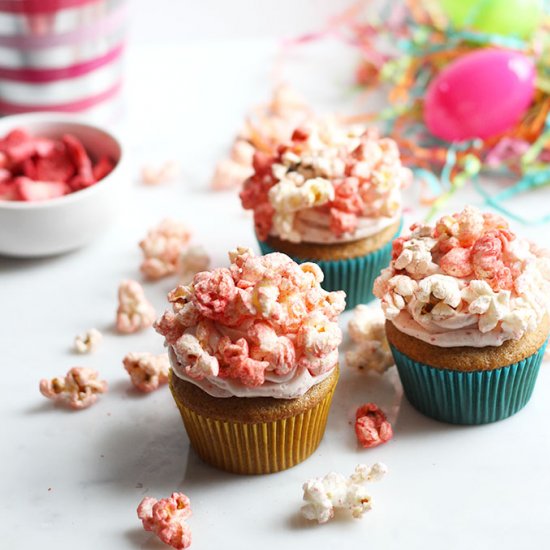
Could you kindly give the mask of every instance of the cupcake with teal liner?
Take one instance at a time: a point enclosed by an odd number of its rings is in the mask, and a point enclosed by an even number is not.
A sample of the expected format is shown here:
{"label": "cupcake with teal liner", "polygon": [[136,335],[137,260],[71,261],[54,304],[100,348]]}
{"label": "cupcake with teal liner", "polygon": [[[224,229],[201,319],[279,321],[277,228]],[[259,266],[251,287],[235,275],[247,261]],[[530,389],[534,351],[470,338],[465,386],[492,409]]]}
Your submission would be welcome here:
{"label": "cupcake with teal liner", "polygon": [[372,287],[374,280],[391,259],[391,241],[400,234],[402,210],[401,188],[412,179],[411,172],[401,164],[396,143],[392,139],[380,137],[377,130],[354,126],[345,126],[324,120],[295,130],[289,142],[280,144],[275,155],[256,152],[253,163],[254,174],[246,180],[240,195],[243,208],[253,210],[255,229],[262,253],[283,252],[299,263],[307,261],[317,263],[325,275],[323,286],[328,291],[345,290],[348,309],[373,300]]}
{"label": "cupcake with teal liner", "polygon": [[393,244],[392,261],[375,282],[374,293],[381,300],[386,319],[386,333],[407,398],[419,411],[438,420],[459,424],[483,424],[507,418],[525,406],[531,397],[550,332],[550,256],[533,243],[516,236],[502,217],[467,206],[461,213],[441,217],[434,226],[417,224],[411,226],[409,235],[396,239]]}

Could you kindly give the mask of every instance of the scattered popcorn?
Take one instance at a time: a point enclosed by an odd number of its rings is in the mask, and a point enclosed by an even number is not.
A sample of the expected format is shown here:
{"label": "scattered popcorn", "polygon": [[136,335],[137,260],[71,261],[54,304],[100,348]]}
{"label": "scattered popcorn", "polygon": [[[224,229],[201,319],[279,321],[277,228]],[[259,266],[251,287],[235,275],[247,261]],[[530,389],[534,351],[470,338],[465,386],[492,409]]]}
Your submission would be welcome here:
{"label": "scattered popcorn", "polygon": [[271,101],[267,104],[258,105],[246,118],[244,127],[236,138],[231,150],[230,157],[219,162],[210,186],[216,190],[241,187],[243,182],[254,173],[253,166],[253,157],[256,150],[268,154],[276,152],[278,144],[285,142],[290,138],[294,129],[302,124],[313,115],[302,98],[298,97],[291,89],[285,86],[281,86],[274,91]]}
{"label": "scattered popcorn", "polygon": [[348,325],[350,336],[353,342],[352,348],[345,355],[347,367],[370,370],[382,373],[395,363],[393,359],[385,333],[385,320],[381,311],[365,305],[358,305],[353,312],[353,316]]}
{"label": "scattered popcorn", "polygon": [[133,280],[126,280],[121,282],[118,291],[118,299],[119,303],[117,311],[116,324],[117,330],[122,333],[133,333],[152,326],[156,318],[156,313],[151,303],[147,300],[142,286],[137,282]]}
{"label": "scattered popcorn", "polygon": [[50,380],[44,378],[40,382],[40,391],[44,396],[71,408],[76,410],[86,408],[92,405],[97,401],[98,395],[107,391],[107,382],[99,380],[99,373],[93,369],[81,367],[74,367],[69,370],[64,378],[57,377]]}
{"label": "scattered popcorn", "polygon": [[170,367],[169,359],[167,354],[154,355],[146,352],[140,353],[128,353],[123,360],[124,367],[129,374],[133,385],[140,391],[146,393],[156,390],[163,384],[167,384]]}
{"label": "scattered popcorn", "polygon": [[186,521],[191,515],[190,499],[182,493],[173,492],[170,497],[158,500],[150,497],[146,497],[142,500],[137,509],[138,518],[142,520],[143,526],[146,531],[151,531],[163,542],[178,550],[182,550],[188,548],[191,544],[191,531]]}
{"label": "scattered popcorn", "polygon": [[316,520],[319,524],[327,522],[334,517],[335,509],[348,509],[354,518],[361,518],[364,513],[372,509],[372,498],[367,492],[365,483],[381,480],[387,472],[387,467],[381,463],[375,463],[372,467],[362,464],[357,466],[354,473],[348,478],[338,473],[331,472],[322,478],[315,478],[307,481],[303,486],[303,499],[306,503],[301,509],[303,516],[309,520]]}
{"label": "scattered popcorn", "polygon": [[146,238],[141,241],[139,245],[143,252],[144,258],[140,268],[145,277],[151,280],[155,280],[176,273],[178,261],[181,253],[190,240],[191,234],[188,228],[182,223],[169,219],[165,219],[156,227],[148,232]]}
{"label": "scattered popcorn", "polygon": [[197,245],[193,245],[181,251],[179,258],[178,257],[177,270],[181,284],[190,284],[196,274],[209,268],[211,260],[204,247]]}
{"label": "scattered popcorn", "polygon": [[171,182],[175,180],[180,176],[181,170],[180,165],[174,161],[166,161],[160,166],[147,165],[142,168],[141,175],[142,182],[147,185],[157,185]]}
{"label": "scattered popcorn", "polygon": [[103,156],[93,162],[79,139],[69,133],[56,139],[32,136],[23,128],[16,128],[0,139],[0,200],[21,201],[42,201],[63,196],[91,186],[108,175],[114,169],[115,163],[110,157]]}
{"label": "scattered popcorn", "polygon": [[391,424],[387,420],[386,415],[373,403],[367,403],[358,408],[356,412],[355,430],[358,441],[364,448],[370,448],[375,447],[388,441],[393,437],[393,432]]}
{"label": "scattered popcorn", "polygon": [[315,377],[331,370],[338,362],[338,346],[341,341],[341,333],[336,319],[345,307],[344,292],[328,292],[322,289],[323,273],[317,265],[312,263],[297,264],[284,254],[276,253],[256,257],[250,249],[240,248],[229,254],[231,264],[229,268],[221,268],[198,273],[190,286],[180,285],[169,294],[168,298],[173,307],[155,325],[156,330],[165,337],[183,370],[189,377],[200,380],[206,377],[212,382],[217,378],[236,380],[248,387],[261,386],[267,380],[288,379],[291,374],[306,369]]}
{"label": "scattered popcorn", "polygon": [[[392,262],[375,281],[373,292],[381,300],[384,314],[400,329],[432,343],[437,340],[442,345],[473,345],[474,337],[478,345],[498,345],[509,339],[520,339],[527,331],[534,330],[550,307],[550,273],[548,256],[534,244],[516,237],[509,228],[506,220],[495,214],[482,213],[469,205],[460,213],[440,218],[434,226],[414,224],[410,236],[400,237],[393,242]],[[452,331],[454,338],[444,336]]]}
{"label": "scattered popcorn", "polygon": [[[257,235],[263,241],[271,234],[296,243],[302,238],[300,228],[307,225],[308,216],[317,215],[316,228],[327,226],[328,238],[338,238],[355,232],[362,218],[391,220],[398,216],[401,208],[400,190],[411,180],[411,171],[401,165],[396,144],[390,139],[380,137],[377,130],[338,125],[331,121],[321,121],[297,128],[290,139],[280,143],[277,149],[269,152],[256,151],[253,160],[254,173],[244,183],[240,196],[243,208],[253,210]],[[403,260],[413,265],[424,259],[411,250]]]}
{"label": "scattered popcorn", "polygon": [[83,354],[92,353],[98,348],[101,343],[103,337],[101,333],[97,329],[93,328],[84,333],[75,337],[74,344],[74,348],[77,353]]}

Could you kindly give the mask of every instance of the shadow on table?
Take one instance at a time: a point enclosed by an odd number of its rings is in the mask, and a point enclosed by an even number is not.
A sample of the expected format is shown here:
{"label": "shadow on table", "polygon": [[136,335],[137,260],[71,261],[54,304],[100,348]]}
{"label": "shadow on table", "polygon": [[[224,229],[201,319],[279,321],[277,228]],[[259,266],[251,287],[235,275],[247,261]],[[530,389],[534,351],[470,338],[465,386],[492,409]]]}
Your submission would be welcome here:
{"label": "shadow on table", "polygon": [[0,255],[0,274],[6,273],[17,272],[38,268],[48,264],[50,265],[68,256],[79,254],[79,249],[44,257],[23,258]]}
{"label": "shadow on table", "polygon": [[98,444],[105,457],[101,464],[100,478],[112,490],[117,492],[122,490],[132,492],[138,491],[137,496],[148,494],[160,498],[179,490],[185,492],[197,487],[206,488],[210,485],[238,482],[239,477],[216,469],[204,463],[190,447],[189,441],[180,417],[175,406],[156,411],[136,420],[135,424],[113,427],[101,434],[102,440]]}
{"label": "shadow on table", "polygon": [[140,490],[139,494],[151,493],[157,496],[167,496],[181,484],[184,474],[188,451],[188,442],[179,417],[173,409],[169,409],[156,411],[152,414],[144,414],[135,419],[135,423],[119,425],[112,425],[107,429],[101,431],[96,447],[101,450],[105,458],[100,464],[101,471],[97,475],[113,492]]}
{"label": "shadow on table", "polygon": [[354,430],[355,414],[358,407],[366,403],[373,402],[385,413],[393,428],[395,439],[411,437],[429,437],[451,430],[463,430],[465,427],[448,424],[431,419],[418,412],[408,401],[404,395],[397,371],[394,366],[383,374],[347,368],[343,365],[333,401],[327,427],[327,433],[342,441],[347,446],[352,449],[357,449],[358,445]]}
{"label": "shadow on table", "polygon": [[161,542],[154,534],[147,532],[142,528],[132,528],[124,532],[125,538],[136,548],[147,550],[165,550],[169,547]]}

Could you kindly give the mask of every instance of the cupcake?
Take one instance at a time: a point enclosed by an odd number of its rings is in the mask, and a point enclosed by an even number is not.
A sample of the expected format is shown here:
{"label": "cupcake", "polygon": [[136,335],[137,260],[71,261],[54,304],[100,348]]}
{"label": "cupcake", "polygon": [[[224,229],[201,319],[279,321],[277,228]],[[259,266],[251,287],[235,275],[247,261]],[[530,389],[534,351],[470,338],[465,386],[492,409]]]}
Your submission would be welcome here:
{"label": "cupcake", "polygon": [[348,309],[372,300],[372,285],[380,270],[388,265],[391,255],[391,241],[399,234],[401,226],[401,189],[411,176],[410,171],[401,165],[397,146],[393,140],[379,137],[377,131],[320,123],[294,132],[290,141],[279,146],[274,157],[256,151],[253,162],[254,174],[246,180],[240,195],[243,208],[253,210],[256,235],[263,254],[279,251],[289,255],[297,262],[312,261],[319,265],[325,276],[323,287],[328,291],[345,290]]}
{"label": "cupcake", "polygon": [[503,419],[519,411],[530,400],[549,334],[550,258],[532,243],[516,236],[502,217],[466,207],[461,213],[442,217],[434,226],[416,224],[411,227],[411,235],[394,240],[391,264],[375,282],[374,294],[381,299],[386,319],[386,332],[407,399],[421,412],[436,419],[456,424],[481,424]]}
{"label": "cupcake", "polygon": [[231,266],[198,273],[190,286],[179,286],[167,296],[172,306],[156,324],[157,331],[165,337],[171,364],[170,388],[180,412],[192,446],[203,460],[221,469],[242,474],[261,474],[281,471],[302,461],[312,454],[322,439],[333,394],[338,378],[338,349],[342,336],[337,323],[338,316],[345,308],[344,292],[327,292],[320,287],[324,275],[317,265],[310,263],[297,264],[281,252],[257,257],[248,249],[240,248],[230,253]]}

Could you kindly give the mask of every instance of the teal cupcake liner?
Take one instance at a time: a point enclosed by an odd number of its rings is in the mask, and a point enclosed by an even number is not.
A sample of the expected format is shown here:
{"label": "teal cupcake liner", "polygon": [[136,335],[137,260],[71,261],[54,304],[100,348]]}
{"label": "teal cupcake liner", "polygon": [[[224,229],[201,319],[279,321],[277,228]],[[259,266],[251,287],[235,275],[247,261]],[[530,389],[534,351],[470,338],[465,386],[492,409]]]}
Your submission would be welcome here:
{"label": "teal cupcake liner", "polygon": [[547,340],[538,351],[522,361],[507,366],[492,370],[465,372],[436,368],[414,361],[391,345],[391,349],[407,399],[420,412],[434,419],[454,424],[474,425],[495,422],[506,418],[516,413],[524,407],[531,397],[547,344]]}
{"label": "teal cupcake liner", "polygon": [[[307,258],[291,257],[296,263],[311,262],[316,263],[324,273],[323,288],[328,291],[344,290],[346,294],[346,309],[351,309],[358,305],[367,303],[375,299],[372,290],[374,281],[383,269],[389,265],[391,258],[393,240],[401,233],[402,223],[398,230],[391,240],[381,248],[366,255],[350,259],[329,261]],[[277,251],[264,242],[258,240],[262,254],[272,253]]]}

